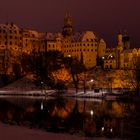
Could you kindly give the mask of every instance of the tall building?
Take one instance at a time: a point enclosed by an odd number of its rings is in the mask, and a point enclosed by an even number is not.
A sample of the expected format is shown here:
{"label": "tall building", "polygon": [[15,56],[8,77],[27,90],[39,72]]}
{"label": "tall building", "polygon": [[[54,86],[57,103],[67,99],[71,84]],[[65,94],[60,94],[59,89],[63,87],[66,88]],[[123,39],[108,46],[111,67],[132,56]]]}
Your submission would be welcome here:
{"label": "tall building", "polygon": [[62,34],[64,37],[68,37],[72,35],[73,35],[74,32],[73,27],[73,23],[72,18],[69,12],[67,10],[64,20],[64,25],[62,30]]}
{"label": "tall building", "polygon": [[12,23],[8,23],[6,24],[0,24],[0,73],[4,73],[8,71],[9,71],[10,73],[12,64],[20,62],[18,58],[21,53],[22,45],[22,33],[20,28],[14,24]]}
{"label": "tall building", "polygon": [[88,68],[96,67],[97,63],[97,58],[101,58],[105,55],[106,45],[105,41],[102,39],[98,38],[94,31],[88,31],[74,32],[72,18],[69,12],[67,12],[64,18],[64,25],[62,29],[62,33],[51,33],[45,32],[47,33],[41,33],[35,30],[32,30],[28,28],[19,28],[16,24],[10,23],[4,24],[0,24],[0,74],[4,73],[11,74],[13,73],[14,65],[16,64],[20,65],[20,57],[21,59],[23,53],[30,55],[32,52],[39,53],[47,51],[58,51],[63,52],[65,57],[69,56],[74,57],[75,57],[80,61],[82,61],[84,65]]}
{"label": "tall building", "polygon": [[106,44],[104,40],[97,37],[94,31],[88,31],[74,32],[72,18],[69,13],[66,13],[66,15],[64,19],[64,24],[62,34],[63,35],[62,42],[62,50],[63,52],[65,57],[69,56],[74,57],[75,57],[80,61],[82,60],[84,65],[88,68],[91,68],[96,66],[97,64],[97,57],[101,58],[101,57],[105,55]]}
{"label": "tall building", "polygon": [[63,49],[64,55],[65,57],[70,56],[78,58],[79,62],[82,58],[83,59],[83,63],[87,68],[91,68],[95,66],[96,66],[97,62],[97,56],[101,56],[100,57],[104,56],[105,52],[106,44],[103,40],[103,39],[100,40],[98,39],[93,31],[85,31],[81,32],[77,32],[73,34],[71,37],[63,39],[63,46],[62,51]]}
{"label": "tall building", "polygon": [[118,34],[117,47],[111,48],[107,48],[106,51],[104,58],[104,68],[107,69],[113,68],[114,69],[132,69],[134,66],[134,60],[138,57],[140,57],[140,48],[131,48],[130,43],[130,38],[129,36],[125,34],[120,33]]}

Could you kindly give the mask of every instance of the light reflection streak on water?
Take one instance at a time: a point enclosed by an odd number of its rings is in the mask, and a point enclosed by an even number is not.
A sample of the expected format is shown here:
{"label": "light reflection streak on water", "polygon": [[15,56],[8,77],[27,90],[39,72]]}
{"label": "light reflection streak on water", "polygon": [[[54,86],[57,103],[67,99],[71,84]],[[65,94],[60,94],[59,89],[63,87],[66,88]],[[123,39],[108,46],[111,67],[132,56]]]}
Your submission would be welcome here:
{"label": "light reflection streak on water", "polygon": [[[132,131],[131,123],[136,121],[135,114],[140,117],[139,110],[139,105],[132,103],[128,103],[113,101],[108,101],[96,99],[85,99],[69,98],[61,99],[63,98],[43,97],[25,96],[21,97],[17,96],[16,97],[10,96],[2,96],[0,99],[0,118],[5,120],[9,122],[16,122],[21,125],[28,125],[34,127],[40,127],[49,131],[65,131],[69,133],[79,133],[83,133],[88,136],[94,136],[99,135],[99,136],[103,135],[108,137],[125,136],[125,131]],[[41,103],[43,103],[43,109],[41,112]],[[140,122],[137,121],[136,125],[140,126]],[[136,130],[136,135],[138,135]]]}

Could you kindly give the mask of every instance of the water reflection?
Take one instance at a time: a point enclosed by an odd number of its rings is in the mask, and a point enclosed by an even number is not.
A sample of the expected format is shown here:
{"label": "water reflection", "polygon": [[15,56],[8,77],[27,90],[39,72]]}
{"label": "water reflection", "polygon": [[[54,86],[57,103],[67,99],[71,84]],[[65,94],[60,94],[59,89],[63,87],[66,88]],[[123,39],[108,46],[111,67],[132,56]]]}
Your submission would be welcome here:
{"label": "water reflection", "polygon": [[95,101],[70,99],[54,98],[47,100],[38,99],[18,98],[0,98],[0,121],[14,125],[19,125],[26,126],[32,128],[37,128],[42,129],[47,131],[60,132],[67,132],[71,134],[74,134],[90,136],[99,136],[99,137],[103,136],[112,138],[117,137],[127,139],[139,139],[140,135],[140,103],[130,103],[115,101]]}

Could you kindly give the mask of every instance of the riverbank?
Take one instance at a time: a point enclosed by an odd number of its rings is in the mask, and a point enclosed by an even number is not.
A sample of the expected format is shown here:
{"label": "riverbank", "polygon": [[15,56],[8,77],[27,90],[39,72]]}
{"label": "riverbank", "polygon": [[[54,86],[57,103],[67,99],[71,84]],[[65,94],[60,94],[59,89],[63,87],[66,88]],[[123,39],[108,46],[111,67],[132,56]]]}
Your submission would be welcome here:
{"label": "riverbank", "polygon": [[[15,140],[13,139],[20,140],[72,140],[70,139],[75,140],[110,140],[107,138],[103,138],[105,137],[99,138],[90,138],[79,136],[66,134],[54,133],[46,132],[39,130],[35,129],[31,129],[27,128],[20,126],[22,127],[16,126],[11,126],[7,124],[4,124],[0,123],[0,139],[5,140]],[[121,140],[116,138],[114,139],[112,140]]]}

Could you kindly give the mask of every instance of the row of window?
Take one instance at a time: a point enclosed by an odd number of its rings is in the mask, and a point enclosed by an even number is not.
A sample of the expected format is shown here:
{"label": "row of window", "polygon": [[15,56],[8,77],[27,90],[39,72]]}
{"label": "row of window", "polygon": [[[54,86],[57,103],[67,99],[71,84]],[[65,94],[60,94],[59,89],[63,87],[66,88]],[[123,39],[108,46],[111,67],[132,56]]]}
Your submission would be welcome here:
{"label": "row of window", "polygon": [[6,35],[4,36],[0,36],[0,40],[1,38],[10,39],[18,39],[22,40],[22,37],[20,37],[9,35],[11,36]]}
{"label": "row of window", "polygon": [[112,65],[106,65],[105,68],[108,69],[112,69]]}
{"label": "row of window", "polygon": [[[86,39],[87,42],[93,42],[93,41],[97,42],[97,39]],[[64,41],[64,43],[68,43],[70,41]]]}
{"label": "row of window", "polygon": [[[80,52],[84,51],[88,51],[89,53],[89,51],[93,52],[94,50],[94,49],[78,49],[72,50],[74,49],[70,50],[66,50],[65,52],[79,52],[80,50]],[[95,50],[96,53],[97,49],[95,49]]]}
{"label": "row of window", "polygon": [[84,44],[86,43],[83,44],[79,43],[81,44],[76,44],[66,45],[64,46],[65,48],[68,47],[81,46],[97,46],[96,42],[95,44],[91,43],[93,44]]}
{"label": "row of window", "polygon": [[13,33],[17,34],[19,32],[15,30],[0,30],[0,33]]}
{"label": "row of window", "polygon": [[113,63],[113,61],[111,60],[107,61],[109,60],[106,60],[105,63]]}
{"label": "row of window", "polygon": [[48,47],[55,47],[57,45],[53,44],[48,44]]}
{"label": "row of window", "polygon": [[19,45],[17,44],[22,45],[21,41],[20,43],[16,42],[11,42],[13,41],[7,42],[2,43],[0,40],[0,44],[9,45],[7,44],[11,45],[15,44],[13,45]]}

